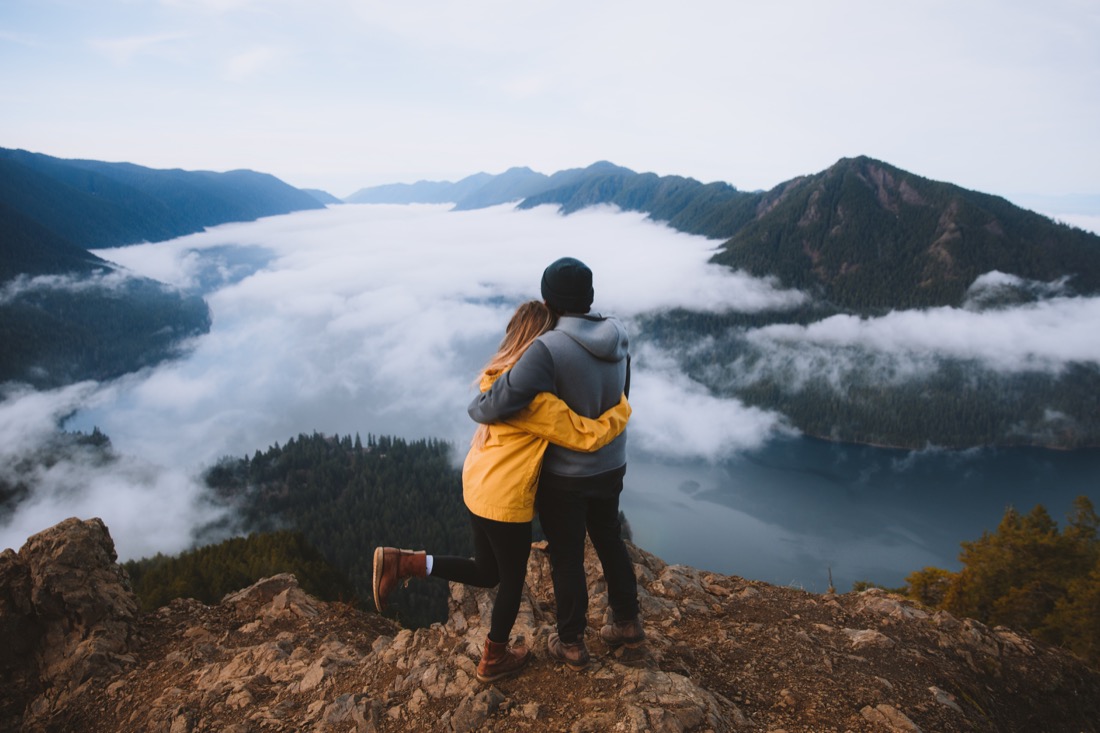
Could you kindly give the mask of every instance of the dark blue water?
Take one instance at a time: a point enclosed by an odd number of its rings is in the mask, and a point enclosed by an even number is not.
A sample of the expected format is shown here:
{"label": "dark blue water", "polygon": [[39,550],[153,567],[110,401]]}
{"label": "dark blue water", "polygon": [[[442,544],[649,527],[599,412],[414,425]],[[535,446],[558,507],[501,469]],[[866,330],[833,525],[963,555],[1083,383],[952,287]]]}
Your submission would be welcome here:
{"label": "dark blue water", "polygon": [[836,589],[846,592],[857,579],[894,587],[903,585],[905,576],[928,565],[957,570],[961,541],[978,539],[984,531],[994,531],[1008,505],[1025,512],[1041,503],[1061,526],[1076,496],[1084,495],[1100,506],[1100,451],[1057,452],[1038,449],[976,449],[964,452],[933,450],[917,452],[838,444],[807,438],[776,440],[764,448],[715,465],[701,462],[672,464],[634,457],[629,467],[622,503],[637,544],[670,562],[821,592],[828,588],[830,571]]}

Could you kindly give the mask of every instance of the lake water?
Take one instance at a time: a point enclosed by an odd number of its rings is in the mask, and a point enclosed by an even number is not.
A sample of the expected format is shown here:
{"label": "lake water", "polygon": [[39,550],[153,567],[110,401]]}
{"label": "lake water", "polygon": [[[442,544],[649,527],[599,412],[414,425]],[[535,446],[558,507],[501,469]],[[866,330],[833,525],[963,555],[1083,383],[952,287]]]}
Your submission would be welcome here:
{"label": "lake water", "polygon": [[979,539],[983,531],[994,531],[1009,504],[1024,513],[1041,503],[1061,527],[1076,495],[1085,495],[1100,504],[1100,451],[1055,452],[1036,449],[978,449],[962,452],[931,450],[915,452],[830,443],[806,437],[769,442],[765,448],[719,464],[654,462],[639,458],[630,463],[622,504],[637,544],[667,561],[823,593],[828,588],[830,568],[837,591],[848,591],[856,580],[865,580],[892,587],[901,586],[907,573],[931,565],[957,571],[960,541]]}

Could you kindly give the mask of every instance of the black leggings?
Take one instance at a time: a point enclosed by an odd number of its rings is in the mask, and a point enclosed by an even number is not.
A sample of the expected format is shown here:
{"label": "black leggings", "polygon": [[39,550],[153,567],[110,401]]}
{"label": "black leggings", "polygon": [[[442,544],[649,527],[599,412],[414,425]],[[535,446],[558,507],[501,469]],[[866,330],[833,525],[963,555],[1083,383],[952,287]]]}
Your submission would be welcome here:
{"label": "black leggings", "polygon": [[531,522],[503,522],[487,519],[470,513],[475,556],[471,558],[433,555],[432,575],[451,581],[486,588],[499,586],[492,612],[489,639],[497,643],[507,643],[521,603],[531,542]]}

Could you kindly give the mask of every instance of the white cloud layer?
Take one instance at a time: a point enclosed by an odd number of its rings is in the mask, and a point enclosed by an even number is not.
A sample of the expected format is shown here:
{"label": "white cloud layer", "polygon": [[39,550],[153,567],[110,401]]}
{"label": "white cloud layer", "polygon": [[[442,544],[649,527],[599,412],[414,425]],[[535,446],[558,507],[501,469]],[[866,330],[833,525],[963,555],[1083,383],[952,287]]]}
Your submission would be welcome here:
{"label": "white cloud layer", "polygon": [[[102,385],[85,384],[45,393],[15,391],[0,404],[0,459],[7,465],[45,440],[60,417],[76,411],[72,429],[103,429],[123,458],[109,467],[66,461],[35,474],[41,489],[0,532],[0,545],[18,547],[28,535],[73,514],[104,516],[125,558],[185,547],[191,529],[217,516],[202,504],[197,474],[222,456],[242,457],[303,432],[443,438],[463,450],[474,427],[465,413],[479,368],[495,347],[517,302],[538,297],[541,272],[557,256],[577,256],[593,267],[597,310],[630,319],[656,310],[679,307],[703,311],[782,311],[804,303],[804,295],[708,263],[716,242],[672,231],[637,214],[597,208],[564,217],[548,206],[520,213],[507,206],[468,212],[449,212],[445,206],[344,206],[216,228],[177,240],[97,252],[131,271],[187,289],[208,288],[214,326],[185,358]],[[836,382],[868,359],[889,363],[894,380],[918,373],[940,356],[970,357],[997,369],[1056,369],[1069,360],[1100,362],[1100,299],[1057,297],[1035,303],[985,311],[944,308],[866,319],[838,316],[805,326],[776,325],[742,334],[771,356],[756,367],[783,370],[802,363],[805,374],[833,374]],[[640,345],[635,351],[630,438],[633,451],[663,460],[724,458],[790,432],[782,415],[716,397],[674,369],[675,357]],[[982,287],[1018,285],[991,274]]]}
{"label": "white cloud layer", "polygon": [[1001,309],[982,311],[946,307],[917,311],[898,311],[879,318],[838,315],[805,326],[789,324],[767,326],[749,334],[750,340],[763,347],[775,344],[803,350],[807,347],[822,347],[827,350],[857,347],[870,352],[924,362],[928,358],[943,357],[977,361],[987,368],[1003,372],[1040,371],[1059,371],[1069,362],[1100,363],[1100,298],[1057,298]]}
{"label": "white cloud layer", "polygon": [[[44,439],[60,415],[82,407],[72,426],[88,431],[98,425],[127,459],[110,471],[93,471],[80,493],[71,487],[87,466],[61,464],[36,476],[44,488],[0,534],[3,543],[17,546],[28,533],[75,513],[115,513],[110,524],[124,553],[139,554],[180,549],[188,528],[206,517],[193,475],[224,455],[243,456],[303,432],[395,434],[411,438],[439,437],[464,447],[474,427],[465,412],[480,365],[493,350],[516,303],[537,296],[542,269],[557,256],[582,257],[595,272],[596,309],[626,317],[675,305],[701,310],[784,309],[801,303],[805,296],[707,263],[715,243],[679,233],[635,215],[595,209],[564,218],[549,207],[519,213],[506,206],[471,212],[449,212],[445,206],[346,206],[218,228],[170,242],[103,251],[98,253],[138,274],[194,290],[214,273],[229,282],[208,295],[215,324],[187,358],[102,385],[12,396],[4,403],[3,428],[11,434],[12,456]],[[639,369],[633,439],[666,455],[715,456],[758,444],[779,427],[779,416],[733,408],[663,367],[650,373]],[[147,519],[162,493],[165,507],[187,519],[174,534]],[[241,261],[263,265],[248,277],[232,274]],[[27,412],[36,416],[38,429],[28,432],[18,428]],[[713,418],[722,424],[716,431],[702,427]]]}
{"label": "white cloud layer", "polygon": [[725,399],[714,396],[701,386],[681,374],[669,356],[643,348],[634,363],[645,367],[637,370],[632,382],[632,404],[643,416],[636,430],[633,418],[631,435],[637,448],[647,455],[675,460],[699,458],[713,460],[729,457],[737,452],[759,448],[772,437],[796,432],[785,424],[783,417],[777,413],[747,406],[735,399]]}
{"label": "white cloud layer", "polygon": [[0,480],[12,483],[23,482],[34,490],[0,531],[0,546],[18,549],[26,538],[68,517],[100,516],[111,529],[117,552],[123,558],[147,556],[159,552],[177,553],[192,545],[192,529],[217,520],[222,513],[204,501],[204,488],[199,480],[182,468],[151,463],[133,455],[122,454],[117,460],[104,462],[99,454],[88,450],[70,449],[63,460],[30,461],[31,466],[22,466],[21,461],[53,445],[58,422],[73,410],[97,403],[108,396],[93,383],[83,383],[48,392],[17,390],[8,393],[0,404]]}
{"label": "white cloud layer", "polygon": [[25,295],[40,292],[59,291],[80,292],[92,290],[114,290],[124,285],[131,278],[125,272],[100,270],[86,276],[77,276],[66,274],[29,277],[25,275],[20,275],[3,283],[0,289],[0,305],[12,303]]}
{"label": "white cloud layer", "polygon": [[[216,325],[190,358],[142,378],[99,424],[113,437],[132,422],[199,427],[194,440],[226,430],[244,431],[232,444],[257,447],[300,430],[384,432],[411,436],[436,435],[464,443],[471,427],[464,410],[479,366],[494,347],[516,302],[537,296],[542,268],[558,256],[578,256],[595,271],[596,309],[625,317],[677,305],[699,310],[784,309],[804,302],[804,295],[707,263],[714,244],[702,238],[680,234],[637,215],[597,209],[562,218],[551,206],[520,213],[507,206],[471,212],[451,212],[444,206],[344,206],[244,225],[231,225],[173,242],[101,252],[136,271],[185,287],[194,285],[202,249],[237,244],[261,244],[277,253],[268,268],[209,297]],[[645,418],[633,422],[644,435]],[[700,448],[686,445],[681,450],[698,453]],[[149,444],[142,453],[163,450]]]}

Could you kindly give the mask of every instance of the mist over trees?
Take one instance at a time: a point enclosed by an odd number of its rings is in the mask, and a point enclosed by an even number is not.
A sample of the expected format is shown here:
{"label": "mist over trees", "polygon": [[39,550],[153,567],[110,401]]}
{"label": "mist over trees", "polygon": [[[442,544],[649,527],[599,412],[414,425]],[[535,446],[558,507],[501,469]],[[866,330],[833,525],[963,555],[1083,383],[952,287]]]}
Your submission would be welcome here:
{"label": "mist over trees", "polygon": [[[959,450],[981,445],[1032,446],[1073,449],[1100,445],[1100,366],[1090,362],[1074,362],[1059,370],[999,371],[977,359],[954,358],[930,354],[918,356],[886,354],[857,346],[820,348],[804,343],[780,344],[753,337],[752,330],[768,324],[775,314],[702,314],[679,310],[639,318],[635,349],[651,344],[670,356],[685,373],[720,396],[736,398],[749,405],[782,413],[800,432],[828,440],[917,449],[931,445]],[[789,313],[785,323],[807,324],[826,316],[818,306]]]}
{"label": "mist over trees", "polygon": [[200,296],[186,295],[144,278],[126,278],[111,282],[101,276],[78,281],[66,280],[38,285],[32,282],[10,288],[12,294],[0,304],[0,341],[5,344],[0,361],[0,382],[22,382],[40,388],[57,387],[88,379],[107,380],[181,355],[181,344],[189,338],[207,333],[212,322],[209,306]]}
{"label": "mist over trees", "polygon": [[95,427],[91,433],[58,431],[44,444],[37,446],[34,451],[26,453],[0,474],[0,522],[9,521],[19,504],[33,495],[36,481],[35,474],[40,467],[50,467],[66,461],[85,461],[101,465],[114,461],[117,457],[112,447],[109,437]]}

